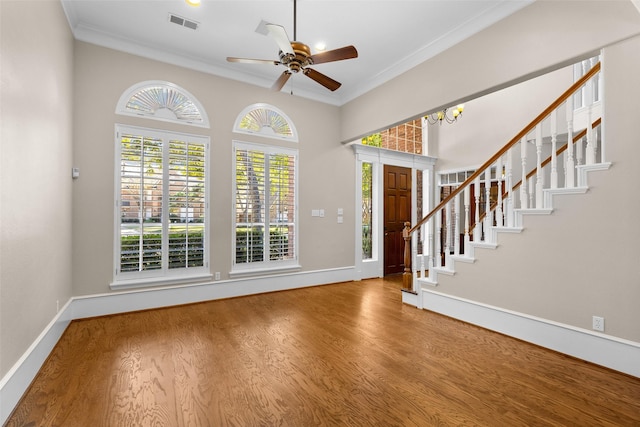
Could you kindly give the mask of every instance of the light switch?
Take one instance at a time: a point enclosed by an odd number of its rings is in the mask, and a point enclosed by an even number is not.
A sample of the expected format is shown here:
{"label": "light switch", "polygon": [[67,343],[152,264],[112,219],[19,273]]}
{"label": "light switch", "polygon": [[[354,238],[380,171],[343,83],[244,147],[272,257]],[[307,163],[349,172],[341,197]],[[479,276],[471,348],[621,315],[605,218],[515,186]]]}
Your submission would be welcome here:
{"label": "light switch", "polygon": [[320,209],[319,211],[319,215],[320,217],[324,217],[325,216],[325,212],[324,209]]}
{"label": "light switch", "polygon": [[343,209],[344,208],[338,208],[337,213],[340,216],[342,216],[344,212]]}

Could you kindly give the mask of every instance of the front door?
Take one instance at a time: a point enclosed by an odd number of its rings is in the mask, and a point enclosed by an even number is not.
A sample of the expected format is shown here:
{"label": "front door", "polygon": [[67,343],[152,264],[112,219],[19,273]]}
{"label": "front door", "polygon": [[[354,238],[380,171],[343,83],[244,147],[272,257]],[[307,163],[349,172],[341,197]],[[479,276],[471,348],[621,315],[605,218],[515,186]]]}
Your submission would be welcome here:
{"label": "front door", "polygon": [[384,165],[384,275],[394,274],[403,272],[404,268],[404,241],[402,233],[404,226],[404,221],[411,221],[411,169],[396,166]]}

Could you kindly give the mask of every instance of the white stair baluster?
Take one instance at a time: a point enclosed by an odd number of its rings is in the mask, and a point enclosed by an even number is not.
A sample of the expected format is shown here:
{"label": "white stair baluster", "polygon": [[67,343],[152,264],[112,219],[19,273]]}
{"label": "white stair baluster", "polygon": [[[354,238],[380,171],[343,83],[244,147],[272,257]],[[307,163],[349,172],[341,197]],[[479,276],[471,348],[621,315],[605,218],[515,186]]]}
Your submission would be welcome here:
{"label": "white stair baluster", "polygon": [[507,227],[514,227],[515,225],[514,207],[513,182],[513,149],[509,149],[506,154],[506,190],[508,194],[505,207],[506,211],[505,215]]}
{"label": "white stair baluster", "polygon": [[464,221],[465,219],[464,228],[464,252],[465,256],[469,256],[470,250],[470,245],[469,247],[470,239],[469,235],[470,231],[470,188],[468,185],[464,190]]}
{"label": "white stair baluster", "polygon": [[551,159],[550,187],[554,189],[558,187],[557,155],[557,109],[554,109],[551,113],[550,117],[551,137],[552,148]]}
{"label": "white stair baluster", "polygon": [[420,232],[422,251],[421,261],[420,268],[420,277],[425,279],[426,275],[426,264],[425,260],[430,255],[428,254],[427,241],[428,239],[425,238],[427,230],[426,224],[422,224],[420,228]]}
{"label": "white stair baluster", "polygon": [[480,219],[480,194],[481,190],[480,183],[480,179],[478,176],[474,181],[474,209],[475,207],[474,223],[475,225],[473,233],[473,242],[480,242],[482,232],[481,228]]}
{"label": "white stair baluster", "polygon": [[499,227],[504,227],[503,208],[503,181],[504,177],[503,172],[503,157],[501,156],[497,161],[496,169],[497,189],[497,205],[495,210],[496,226]]}
{"label": "white stair baluster", "polygon": [[565,168],[565,188],[571,188],[575,187],[575,166],[573,140],[573,116],[574,112],[573,107],[573,97],[570,96],[566,102],[567,128],[567,156]]}
{"label": "white stair baluster", "polygon": [[537,159],[535,181],[536,182],[535,189],[535,209],[543,209],[543,199],[544,177],[542,169],[542,126],[540,122],[536,127],[536,147]]}
{"label": "white stair baluster", "polygon": [[527,174],[526,168],[527,158],[527,140],[525,135],[520,141],[521,147],[521,158],[522,176],[520,190],[520,209],[528,209],[528,201]]}
{"label": "white stair baluster", "polygon": [[492,241],[492,235],[491,230],[493,227],[493,217],[491,209],[491,167],[489,167],[484,171],[485,183],[485,210],[484,227],[483,225],[484,233],[484,241]]}
{"label": "white stair baluster", "polygon": [[441,267],[442,265],[442,209],[435,214],[436,219],[435,224],[436,229],[436,233],[435,247],[436,249],[434,254],[435,258],[435,267]]}
{"label": "white stair baluster", "polygon": [[[532,190],[529,194],[529,207],[533,209],[534,207],[535,209],[535,200],[534,198],[535,196]],[[530,179],[529,177],[529,188],[533,189],[534,188],[535,188],[534,182],[535,178],[533,175]]]}
{"label": "white stair baluster", "polygon": [[436,226],[436,222],[433,216],[428,220],[428,237],[429,259],[429,268],[432,268],[436,266],[435,262],[437,251],[434,240],[434,229]]}
{"label": "white stair baluster", "polygon": [[584,150],[583,146],[585,139],[584,137],[577,140],[574,144],[573,142],[575,153],[575,165],[578,166],[584,164]]}
{"label": "white stair baluster", "polygon": [[454,255],[460,255],[460,196],[459,194],[454,197],[454,208],[455,212],[454,219]]}
{"label": "white stair baluster", "polygon": [[593,119],[592,114],[593,114],[594,92],[594,77],[586,83],[585,90],[585,94],[587,110],[586,146],[586,152],[585,165],[594,165],[596,156],[592,124]]}
{"label": "white stair baluster", "polygon": [[452,206],[451,202],[447,202],[445,209],[446,212],[445,216],[446,226],[445,228],[446,232],[444,248],[445,250],[445,267],[449,268],[451,264],[450,261],[451,250],[452,236]]}

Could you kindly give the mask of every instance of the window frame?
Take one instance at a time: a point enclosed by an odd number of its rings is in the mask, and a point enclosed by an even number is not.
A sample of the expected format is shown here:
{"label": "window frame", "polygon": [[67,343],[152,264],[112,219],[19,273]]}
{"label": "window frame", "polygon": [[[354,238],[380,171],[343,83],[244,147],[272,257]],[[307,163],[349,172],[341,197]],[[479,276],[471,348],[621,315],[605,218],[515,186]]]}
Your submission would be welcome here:
{"label": "window frame", "polygon": [[[114,136],[115,145],[114,198],[114,272],[113,281],[110,286],[113,289],[133,288],[211,279],[210,262],[211,239],[210,220],[210,138],[207,136],[161,129],[135,126],[123,124],[116,124]],[[145,138],[160,138],[163,142],[162,162],[163,166],[163,188],[161,225],[162,229],[163,255],[168,255],[169,234],[171,222],[168,214],[170,201],[168,185],[170,176],[169,159],[169,142],[173,140],[192,142],[204,145],[204,206],[203,235],[204,239],[203,252],[203,266],[189,267],[169,268],[167,259],[163,256],[163,265],[160,269],[139,271],[121,272],[121,220],[122,194],[121,189],[122,177],[122,134],[140,135]]]}
{"label": "window frame", "polygon": [[[299,260],[299,149],[238,140],[234,139],[232,153],[233,158],[232,177],[232,237],[231,241],[232,265],[230,277],[260,273],[279,272],[302,269]],[[237,242],[237,177],[236,173],[237,167],[237,149],[259,151],[266,155],[285,155],[294,157],[294,179],[293,226],[294,230],[293,237],[293,248],[294,254],[291,259],[281,260],[271,260],[267,257],[261,261],[254,262],[238,263],[236,258]],[[270,194],[269,180],[266,176],[264,194]],[[265,221],[264,233],[266,234],[269,227]],[[269,224],[273,224],[267,213],[264,220],[269,219]],[[263,239],[268,240],[264,234]]]}

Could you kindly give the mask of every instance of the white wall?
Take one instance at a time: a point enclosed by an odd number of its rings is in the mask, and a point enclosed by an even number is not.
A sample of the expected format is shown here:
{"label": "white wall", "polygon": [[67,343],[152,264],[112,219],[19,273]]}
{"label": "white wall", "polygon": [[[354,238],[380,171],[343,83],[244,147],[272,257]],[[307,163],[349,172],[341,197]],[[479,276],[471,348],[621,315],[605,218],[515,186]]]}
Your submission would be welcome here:
{"label": "white wall", "polygon": [[2,0],[0,4],[1,75],[0,96],[1,122],[0,163],[0,378],[6,374],[56,314],[58,301],[61,309],[71,296],[72,186],[72,96],[73,40],[60,3],[45,1],[31,2]]}

